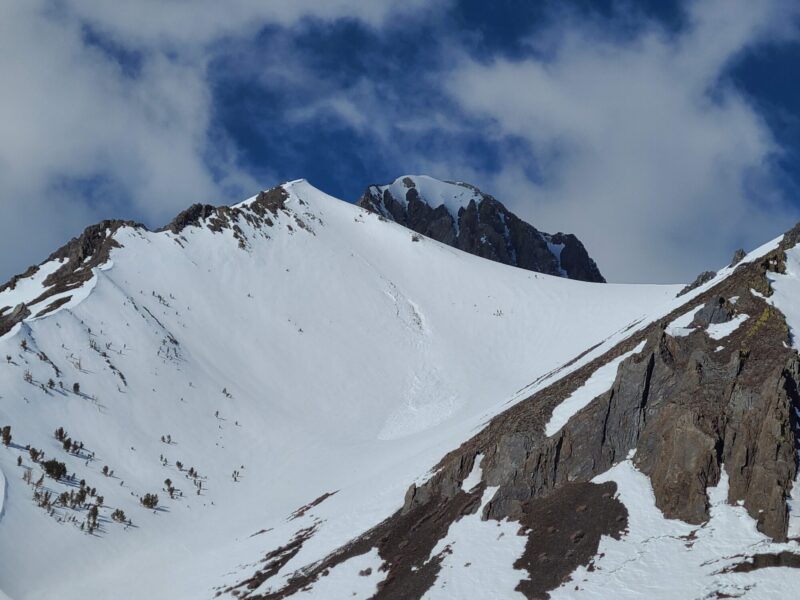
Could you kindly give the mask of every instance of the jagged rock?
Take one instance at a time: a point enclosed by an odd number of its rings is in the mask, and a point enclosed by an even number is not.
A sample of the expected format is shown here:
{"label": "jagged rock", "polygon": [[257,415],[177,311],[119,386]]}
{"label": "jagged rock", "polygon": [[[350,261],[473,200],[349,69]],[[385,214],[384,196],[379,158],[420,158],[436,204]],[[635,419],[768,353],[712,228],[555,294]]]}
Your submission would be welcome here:
{"label": "jagged rock", "polygon": [[0,337],[9,331],[18,323],[25,319],[31,314],[29,308],[24,303],[20,303],[12,309],[8,315],[3,315],[4,310],[0,310]]}
{"label": "jagged rock", "polygon": [[28,278],[35,274],[38,270],[38,265],[32,265],[24,272],[20,274],[14,276],[8,281],[4,284],[0,286],[0,293],[8,289],[13,290],[16,288],[16,284],[22,279]]}
{"label": "jagged rock", "polygon": [[[87,228],[79,235],[54,252],[40,265],[30,267],[23,273],[15,276],[0,287],[0,292],[9,289],[14,289],[20,280],[35,275],[43,264],[53,261],[64,263],[57,270],[46,277],[42,283],[44,290],[39,296],[26,303],[30,306],[42,303],[53,296],[79,288],[92,277],[92,269],[108,262],[111,250],[122,246],[113,236],[119,229],[127,227],[137,230],[148,231],[147,227],[138,222],[126,220],[104,220]],[[240,217],[254,225],[263,224],[270,227],[274,224],[266,213],[276,214],[279,209],[284,209],[288,194],[281,185],[269,190],[260,192],[252,202],[242,207],[213,206],[205,204],[195,204],[180,213],[167,225],[156,231],[169,231],[178,236],[186,227],[206,225],[211,231],[218,232],[230,227],[241,248],[246,246],[246,242],[237,221]],[[28,314],[17,313],[5,315],[0,309],[0,336],[8,331],[18,322],[30,315],[30,311],[26,308]],[[47,305],[36,313],[37,317],[47,314],[70,300],[70,296],[62,296],[57,300]],[[305,223],[295,214],[295,223],[302,228],[306,227]]]}
{"label": "jagged rock", "polygon": [[717,296],[708,301],[703,307],[695,316],[693,320],[693,324],[705,327],[711,324],[718,324],[730,321],[733,317],[735,313],[735,306],[721,296]]}
{"label": "jagged rock", "polygon": [[264,210],[269,210],[274,216],[279,209],[284,209],[289,196],[288,192],[281,186],[277,186],[268,190],[260,192],[254,201],[249,204],[249,208],[260,216],[264,216]]}
{"label": "jagged rock", "polygon": [[[39,296],[27,302],[29,307],[43,302],[52,296],[76,289],[92,278],[92,269],[107,262],[112,249],[121,246],[112,236],[119,228],[128,227],[146,229],[142,224],[131,221],[115,220],[104,220],[85,229],[80,236],[72,239],[49,256],[42,264],[54,261],[62,262],[62,266],[45,278],[42,283],[44,290]],[[39,269],[41,265],[28,269],[24,274],[16,276],[0,289],[13,288],[20,279],[33,276]],[[67,301],[69,297],[63,297],[58,301],[50,304],[44,309],[37,312],[36,316],[44,315]],[[9,324],[4,318],[0,323],[0,331]]]}
{"label": "jagged rock", "polygon": [[394,221],[428,237],[481,257],[533,271],[585,281],[605,282],[596,264],[576,236],[562,233],[552,235],[541,232],[519,218],[493,197],[466,183],[438,182],[450,186],[459,194],[466,194],[471,197],[455,212],[433,198],[425,198],[413,177],[402,178],[403,197],[394,197],[390,186],[369,186],[357,203],[361,207]]}
{"label": "jagged rock", "polygon": [[[359,551],[380,543],[380,556],[389,562],[387,584],[375,597],[419,598],[424,592],[420,587],[438,571],[438,563],[402,552],[411,542],[418,548],[431,546],[419,536],[444,536],[442,521],[474,509],[474,500],[460,488],[480,452],[482,456],[480,490],[489,485],[498,489],[484,509],[483,518],[518,520],[529,534],[525,555],[515,564],[531,574],[518,588],[529,598],[543,598],[580,564],[586,564],[597,551],[600,534],[618,536],[624,528],[626,509],[612,501],[614,491],[590,483],[593,478],[634,452],[634,465],[651,479],[657,507],[668,517],[699,524],[709,519],[708,487],[718,485],[723,468],[729,477],[728,502],[743,505],[762,532],[778,541],[786,540],[788,519],[786,502],[797,474],[795,433],[798,424],[800,359],[788,345],[788,330],[782,314],[750,291],[753,281],[766,282],[766,272],[783,261],[784,245],[756,262],[743,265],[733,275],[594,360],[495,417],[483,431],[443,458],[429,482],[409,488],[402,510],[322,563],[327,569]],[[642,350],[620,362],[612,389],[596,397],[552,436],[545,436],[545,426],[554,408],[588,380],[599,367],[644,343]],[[663,326],[688,311],[700,308],[695,321],[704,324],[729,321],[735,308],[725,299],[739,295],[735,309],[753,317],[726,337],[723,350],[700,328],[685,336],[672,337]],[[306,585],[321,573],[319,566],[293,580],[293,590]],[[408,588],[402,578],[415,571],[425,564],[426,580],[410,575]],[[563,547],[579,549],[564,558]]]}
{"label": "jagged rock", "polygon": [[733,267],[742,261],[746,255],[745,249],[740,248],[735,251],[733,255],[729,266]]}
{"label": "jagged rock", "polygon": [[596,264],[590,256],[584,246],[574,234],[565,234],[560,232],[550,236],[551,243],[558,245],[563,245],[560,255],[560,265],[562,269],[566,271],[571,279],[599,282],[604,280],[600,274]]}
{"label": "jagged rock", "polygon": [[710,271],[704,271],[698,275],[694,281],[683,288],[679,291],[676,297],[680,297],[697,288],[708,282],[716,276],[716,272]]}
{"label": "jagged rock", "polygon": [[168,230],[175,234],[179,234],[184,229],[189,226],[199,226],[203,220],[208,218],[213,215],[216,209],[211,205],[195,203],[187,209],[181,212],[167,225],[158,231]]}

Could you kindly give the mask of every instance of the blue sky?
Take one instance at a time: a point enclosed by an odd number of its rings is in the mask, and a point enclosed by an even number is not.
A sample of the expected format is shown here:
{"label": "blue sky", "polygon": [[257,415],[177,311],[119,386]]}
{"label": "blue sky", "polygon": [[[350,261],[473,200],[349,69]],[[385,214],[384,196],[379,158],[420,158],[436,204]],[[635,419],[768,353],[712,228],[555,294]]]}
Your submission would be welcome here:
{"label": "blue sky", "polygon": [[102,218],[132,218],[156,228],[192,202],[233,203],[284,180],[302,177],[335,196],[354,201],[368,184],[389,181],[402,174],[419,173],[474,183],[544,231],[572,231],[582,238],[609,280],[658,282],[690,280],[696,272],[724,264],[737,246],[753,247],[789,228],[800,216],[800,79],[800,34],[797,2],[782,0],[724,0],[625,2],[609,0],[461,2],[312,0],[167,1],[34,0],[24,3],[0,2],[0,69],[7,83],[0,92],[0,210],[0,280],[38,261],[85,226]]}

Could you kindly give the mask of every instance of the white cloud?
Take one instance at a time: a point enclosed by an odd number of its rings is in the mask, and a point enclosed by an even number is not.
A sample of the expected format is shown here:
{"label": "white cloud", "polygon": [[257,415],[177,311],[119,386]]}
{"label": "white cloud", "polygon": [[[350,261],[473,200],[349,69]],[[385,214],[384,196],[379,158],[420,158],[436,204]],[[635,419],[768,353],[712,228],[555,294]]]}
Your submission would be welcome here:
{"label": "white cloud", "polygon": [[[448,73],[423,72],[414,88],[422,93],[448,92],[470,119],[445,106],[407,109],[406,89],[366,77],[340,85],[335,79],[323,83],[290,44],[277,48],[273,59],[258,67],[269,83],[303,91],[304,100],[283,116],[287,124],[330,118],[375,141],[363,151],[403,170],[471,181],[491,192],[542,230],[571,229],[585,241],[606,275],[613,280],[672,280],[689,278],[695,271],[725,262],[735,245],[755,245],[787,228],[796,216],[775,187],[774,159],[781,151],[769,129],[747,98],[721,76],[733,60],[753,45],[794,36],[795,9],[790,1],[704,0],[690,4],[687,28],[676,35],[651,24],[633,36],[609,35],[607,24],[564,14],[530,42],[539,58],[476,60],[461,52],[458,32],[443,30],[435,63],[454,66]],[[357,18],[372,26],[398,22],[404,11],[419,10],[424,1],[299,0],[165,1],[42,0],[0,1],[0,115],[0,280],[49,254],[57,244],[99,218],[136,218],[159,225],[192,202],[232,202],[272,181],[255,181],[238,166],[236,148],[213,128],[212,98],[206,71],[220,44],[249,37],[269,22],[291,28],[304,19]],[[464,133],[471,126],[504,149],[504,140],[520,137],[532,148],[536,164],[518,150],[505,152],[500,173],[482,169],[464,147],[422,143],[438,131],[446,140]],[[84,36],[86,24],[117,48],[134,52],[139,62],[134,76]],[[92,195],[63,183],[83,180],[101,182]],[[254,60],[243,43],[243,60]],[[528,174],[535,169],[542,177],[534,182]]]}
{"label": "white cloud", "polygon": [[[193,202],[231,203],[261,186],[237,166],[235,149],[217,134],[210,143],[212,101],[206,70],[217,40],[250,35],[269,23],[289,26],[308,16],[320,19],[357,18],[375,26],[408,4],[393,0],[364,3],[354,0],[337,0],[321,3],[308,0],[219,2],[208,0],[197,2],[145,0],[134,2],[28,0],[24,2],[0,0],[0,115],[0,215],[0,281],[44,257],[59,244],[99,218],[134,217],[158,225]],[[110,53],[87,40],[86,26],[115,47],[135,55],[139,65],[131,77]],[[102,191],[87,197],[68,182],[102,180]],[[211,173],[224,174],[222,181]]]}
{"label": "white cloud", "polygon": [[698,269],[724,263],[737,244],[756,245],[790,227],[798,212],[785,204],[774,186],[774,162],[780,151],[766,123],[744,95],[723,78],[726,69],[741,52],[756,44],[795,35],[796,5],[780,1],[706,0],[690,4],[687,27],[676,35],[652,25],[632,37],[610,37],[592,23],[569,15],[555,22],[535,43],[539,58],[485,62],[465,59],[446,83],[451,94],[468,112],[491,119],[490,136],[521,136],[531,145],[541,180],[530,180],[530,156],[508,156],[502,173],[476,175],[513,208],[544,230],[562,228],[579,234],[610,280],[684,280]]}
{"label": "white cloud", "polygon": [[290,26],[307,17],[323,20],[332,20],[345,17],[357,19],[371,26],[380,26],[388,17],[399,16],[404,12],[418,9],[425,4],[426,0],[307,0],[230,0],[223,2],[216,0],[141,0],[134,2],[109,2],[105,0],[69,0],[70,9],[118,39],[144,46],[202,46],[226,36],[237,36],[252,34],[267,23]]}

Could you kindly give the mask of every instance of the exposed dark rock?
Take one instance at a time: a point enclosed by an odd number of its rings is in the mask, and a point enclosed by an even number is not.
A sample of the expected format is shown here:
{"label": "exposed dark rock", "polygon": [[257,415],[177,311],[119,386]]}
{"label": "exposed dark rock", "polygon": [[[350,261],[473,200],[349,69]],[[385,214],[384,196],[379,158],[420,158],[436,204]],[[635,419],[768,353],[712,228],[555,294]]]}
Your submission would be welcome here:
{"label": "exposed dark rock", "polygon": [[289,519],[294,520],[299,518],[303,516],[311,509],[317,506],[338,492],[338,490],[333,492],[327,492],[323,494],[314,500],[307,504],[299,508],[293,512]]}
{"label": "exposed dark rock", "polygon": [[14,307],[8,315],[4,315],[5,309],[0,312],[0,337],[9,331],[18,323],[25,319],[31,314],[29,309],[23,302]]}
{"label": "exposed dark rock", "polygon": [[261,561],[262,565],[252,576],[237,584],[219,591],[217,595],[222,592],[233,593],[240,598],[252,597],[247,595],[249,591],[257,589],[263,582],[276,575],[281,569],[286,564],[301,550],[303,546],[316,532],[316,526],[300,529],[287,544],[268,553]]}
{"label": "exposed dark rock", "polygon": [[[358,201],[358,205],[428,237],[481,257],[533,271],[585,281],[604,282],[602,275],[583,245],[574,235],[559,233],[551,235],[540,232],[508,210],[505,206],[493,197],[468,184],[460,183],[451,184],[472,191],[477,196],[453,216],[444,205],[432,206],[432,201],[421,196],[414,179],[407,177],[402,180],[405,187],[405,198],[395,198],[387,187],[370,186]],[[561,247],[560,251],[552,252],[549,244]]]}
{"label": "exposed dark rock", "polygon": [[571,279],[596,282],[605,281],[601,274],[595,262],[589,255],[584,246],[576,236],[572,234],[565,234],[560,232],[551,236],[551,242],[554,244],[564,244],[560,254],[560,267],[568,273]]}
{"label": "exposed dark rock", "polygon": [[524,553],[513,566],[518,569],[525,569],[531,577],[519,583],[517,589],[528,598],[549,598],[547,591],[557,587],[569,579],[572,572],[580,565],[589,564],[597,552],[601,536],[606,535],[618,539],[627,526],[627,511],[622,503],[615,498],[616,484],[610,482],[602,484],[582,483],[567,483],[548,496],[531,500],[528,506],[524,507],[521,523],[525,527],[528,539]]}
{"label": "exposed dark rock", "polygon": [[[41,265],[29,267],[24,273],[15,276],[0,287],[0,291],[15,288],[19,280],[33,276],[44,263],[57,260],[63,264],[43,281],[43,293],[27,302],[27,306],[39,305],[54,295],[78,289],[92,277],[92,270],[108,261],[112,249],[122,247],[113,235],[121,229],[128,227],[135,230],[148,231],[145,226],[134,221],[114,220],[104,220],[85,229],[81,234],[54,252]],[[196,204],[178,214],[169,224],[157,231],[168,231],[178,235],[188,227],[205,225],[214,233],[230,228],[242,249],[246,247],[246,240],[237,220],[242,219],[253,225],[270,227],[274,224],[269,215],[275,216],[278,210],[285,210],[285,203],[289,196],[282,185],[270,190],[263,191],[248,205],[233,208],[225,206],[215,207],[210,205]],[[14,325],[30,315],[30,309],[24,305],[9,312],[11,307],[0,307],[0,335],[7,333]],[[65,296],[38,309],[36,317],[44,315],[69,302],[70,296]],[[302,228],[308,228],[298,215],[294,214],[295,223]]]}
{"label": "exposed dark rock", "polygon": [[677,295],[677,297],[684,295],[693,290],[703,285],[708,282],[716,276],[716,272],[710,271],[704,271],[698,275],[694,281],[681,289]]}
{"label": "exposed dark rock", "polygon": [[[530,598],[547,598],[547,591],[561,584],[579,564],[591,564],[601,534],[619,536],[625,527],[625,509],[613,497],[613,484],[595,485],[589,481],[635,451],[633,464],[651,479],[657,507],[667,516],[700,525],[709,518],[707,487],[716,485],[724,468],[729,480],[728,502],[742,504],[762,532],[778,541],[786,540],[788,519],[786,502],[798,469],[795,456],[800,360],[788,344],[788,330],[783,314],[749,291],[753,285],[768,285],[765,273],[782,269],[786,243],[760,260],[741,265],[733,275],[585,365],[495,417],[482,431],[443,458],[429,482],[409,487],[402,510],[322,562],[326,569],[377,546],[390,574],[376,597],[420,598],[438,570],[437,557],[425,556],[460,515],[475,510],[484,486],[498,487],[481,518],[518,520],[529,537],[525,553],[516,565],[528,569],[530,577],[517,588]],[[545,436],[545,427],[555,407],[582,385],[599,367],[637,347],[644,340],[644,348],[621,362],[611,389],[595,398],[552,436]],[[686,336],[673,338],[664,331],[667,323],[696,308],[702,323],[723,322],[732,316],[734,307],[725,299],[738,295],[735,310],[752,316],[724,339],[723,349],[700,328]],[[460,489],[478,454],[482,454],[480,485],[468,494]],[[313,583],[320,566],[297,573],[294,589]]]}
{"label": "exposed dark rock", "polygon": [[742,261],[746,255],[745,249],[740,248],[735,251],[733,255],[729,266],[733,267]]}
{"label": "exposed dark rock", "polygon": [[693,324],[699,326],[706,327],[711,324],[718,324],[730,321],[734,315],[735,311],[735,306],[721,296],[716,296],[709,300],[695,316],[693,320]]}
{"label": "exposed dark rock", "polygon": [[214,206],[206,204],[201,204],[197,203],[192,205],[187,209],[181,212],[168,224],[159,230],[162,231],[168,230],[175,234],[181,233],[186,227],[193,226],[200,226],[203,220],[208,218],[213,215],[216,210]]}
{"label": "exposed dark rock", "polygon": [[272,189],[260,192],[254,201],[249,204],[249,208],[262,217],[265,215],[264,211],[267,210],[276,216],[277,211],[285,208],[285,204],[289,197],[289,194],[283,186],[277,186]]}
{"label": "exposed dark rock", "polygon": [[[37,272],[39,267],[36,265],[34,265],[29,267],[26,271],[20,274],[13,276],[9,281],[4,284],[0,286],[0,292],[10,289],[10,290],[14,290],[19,280],[31,277]],[[0,314],[2,314],[1,310]]]}
{"label": "exposed dark rock", "polygon": [[[107,262],[112,249],[121,246],[112,236],[116,231],[124,227],[128,227],[145,229],[143,225],[132,221],[106,220],[86,228],[81,235],[73,239],[50,255],[44,262],[59,261],[63,263],[57,270],[46,277],[43,282],[44,290],[39,296],[29,301],[28,306],[38,304],[55,295],[78,288],[92,277],[92,269]],[[13,320],[10,315],[4,317],[0,315],[0,335],[7,333],[15,323],[29,316],[18,313]],[[22,278],[34,276],[41,265],[27,269],[26,273],[14,277],[0,289],[14,288],[17,282]],[[62,299],[39,310],[36,316],[44,315],[65,303],[68,299]],[[26,306],[25,311],[30,312]]]}
{"label": "exposed dark rock", "polygon": [[781,247],[785,249],[793,247],[800,243],[800,221],[791,229],[785,233],[780,243]]}
{"label": "exposed dark rock", "polygon": [[789,551],[783,551],[779,553],[772,553],[756,554],[749,560],[738,564],[724,571],[728,573],[745,573],[764,568],[781,567],[800,568],[800,555],[794,553]]}
{"label": "exposed dark rock", "polygon": [[[381,569],[387,573],[373,599],[378,600],[408,600],[421,598],[433,584],[439,571],[444,555],[430,556],[437,542],[445,536],[451,524],[465,515],[474,514],[479,505],[483,487],[481,487],[468,494],[460,490],[450,498],[431,497],[427,503],[409,511],[395,515],[346,546],[310,568],[294,574],[283,588],[263,594],[250,594],[245,592],[245,588],[253,589],[252,577],[226,590],[240,590],[239,598],[250,600],[277,600],[289,597],[301,590],[313,585],[319,577],[325,576],[329,570],[349,559],[367,553],[373,548],[377,548],[381,557],[386,563]],[[258,577],[259,585],[270,577]],[[262,568],[259,573],[266,574]]]}

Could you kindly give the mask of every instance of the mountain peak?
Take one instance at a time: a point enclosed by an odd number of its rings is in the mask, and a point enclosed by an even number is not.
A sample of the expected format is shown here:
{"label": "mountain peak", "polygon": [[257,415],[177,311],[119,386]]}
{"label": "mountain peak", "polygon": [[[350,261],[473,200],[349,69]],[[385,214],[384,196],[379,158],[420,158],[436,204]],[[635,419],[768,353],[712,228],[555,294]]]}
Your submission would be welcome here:
{"label": "mountain peak", "polygon": [[477,187],[463,182],[444,181],[425,175],[404,175],[394,180],[391,184],[385,185],[369,186],[382,194],[388,190],[393,197],[404,203],[408,202],[407,196],[411,190],[415,190],[417,197],[422,199],[433,208],[443,205],[452,215],[457,215],[459,210],[468,206],[470,202],[480,203],[485,197]]}
{"label": "mountain peak", "polygon": [[396,179],[390,184],[369,186],[356,204],[360,206],[443,243],[491,260],[537,272],[591,282],[606,282],[596,265],[578,238],[571,234],[558,233],[553,235],[541,232],[510,211],[494,197],[484,193],[476,186],[463,182],[442,181],[425,175],[406,175]]}

